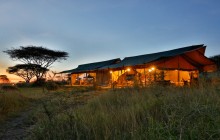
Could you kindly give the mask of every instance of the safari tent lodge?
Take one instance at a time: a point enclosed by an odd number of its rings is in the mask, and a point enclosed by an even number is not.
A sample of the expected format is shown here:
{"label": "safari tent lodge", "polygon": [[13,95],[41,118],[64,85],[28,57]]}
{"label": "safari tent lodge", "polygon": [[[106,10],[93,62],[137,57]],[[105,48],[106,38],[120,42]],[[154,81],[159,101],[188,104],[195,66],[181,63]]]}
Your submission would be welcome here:
{"label": "safari tent lodge", "polygon": [[167,51],[149,54],[134,56],[130,57],[126,57],[122,60],[119,58],[105,61],[86,64],[80,65],[76,68],[71,70],[63,71],[62,73],[71,73],[71,85],[93,85],[95,82],[98,86],[117,87],[130,86],[136,84],[144,86],[154,83],[163,84],[167,84],[182,85],[196,83],[199,77],[199,74],[205,72],[212,72],[216,70],[216,66],[214,62],[207,58],[205,55],[206,46],[202,45],[195,45],[176,49]]}

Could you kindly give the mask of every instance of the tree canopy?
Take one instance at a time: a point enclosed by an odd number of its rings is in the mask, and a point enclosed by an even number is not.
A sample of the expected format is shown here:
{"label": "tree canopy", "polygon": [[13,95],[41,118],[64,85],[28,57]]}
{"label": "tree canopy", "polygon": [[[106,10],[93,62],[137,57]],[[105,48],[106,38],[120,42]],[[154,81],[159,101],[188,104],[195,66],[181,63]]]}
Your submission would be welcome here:
{"label": "tree canopy", "polygon": [[38,74],[46,71],[49,69],[44,68],[39,65],[33,64],[18,64],[12,67],[8,67],[7,72],[11,74],[14,74],[22,78],[27,82],[25,83],[29,83],[30,81],[34,76],[41,77],[37,75],[40,75]]}
{"label": "tree canopy", "polygon": [[26,64],[37,64],[43,67],[47,68],[52,65],[55,61],[64,60],[68,57],[68,53],[63,51],[57,51],[48,49],[41,46],[29,46],[23,47],[25,46],[20,46],[20,48],[16,49],[14,49],[3,51],[8,54],[12,60],[18,60]]}
{"label": "tree canopy", "polygon": [[27,82],[29,82],[32,77],[36,76],[37,80],[41,79],[45,75],[48,70],[48,69],[55,61],[66,60],[68,56],[68,53],[63,51],[61,51],[51,50],[41,46],[20,46],[20,47],[16,49],[14,48],[4,51],[5,53],[9,55],[12,60],[20,61],[25,64],[19,64],[15,66],[11,67],[9,67],[7,71],[10,73],[12,73],[21,77]]}

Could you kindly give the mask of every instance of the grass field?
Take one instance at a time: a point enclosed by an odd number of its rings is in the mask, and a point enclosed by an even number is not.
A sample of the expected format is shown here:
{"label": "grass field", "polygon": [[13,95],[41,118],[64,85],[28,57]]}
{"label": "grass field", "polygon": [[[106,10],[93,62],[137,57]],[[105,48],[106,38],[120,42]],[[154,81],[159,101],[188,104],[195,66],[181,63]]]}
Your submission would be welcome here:
{"label": "grass field", "polygon": [[[109,91],[105,94],[91,100],[89,100],[88,104],[78,108],[71,108],[68,110],[58,113],[51,118],[50,114],[55,112],[53,110],[44,117],[36,126],[33,134],[36,139],[147,139],[218,139],[220,136],[220,99],[219,90],[215,87],[196,87],[192,88],[172,87],[160,87],[156,86],[143,89],[137,89],[129,88],[113,91]],[[63,104],[58,107],[59,108],[65,104]]]}
{"label": "grass field", "polygon": [[155,85],[145,88],[134,87],[112,90],[94,90],[93,88],[77,87],[70,87],[60,88],[55,91],[46,91],[39,88],[22,88],[15,92],[1,93],[0,100],[6,101],[0,106],[4,108],[8,108],[7,111],[1,108],[1,113],[5,113],[10,114],[11,111],[19,112],[19,110],[26,108],[35,102],[39,104],[35,109],[30,117],[34,124],[34,127],[31,131],[31,139],[117,139],[201,139],[220,139],[220,89],[219,84],[212,84],[201,81],[200,85],[193,87],[176,87],[170,86],[164,87]]}

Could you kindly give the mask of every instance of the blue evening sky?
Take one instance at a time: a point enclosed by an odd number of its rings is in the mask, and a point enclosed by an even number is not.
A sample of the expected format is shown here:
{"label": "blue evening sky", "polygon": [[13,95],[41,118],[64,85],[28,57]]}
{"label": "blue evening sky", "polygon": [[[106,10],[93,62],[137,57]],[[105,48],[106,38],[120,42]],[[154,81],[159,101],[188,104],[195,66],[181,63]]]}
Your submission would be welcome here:
{"label": "blue evening sky", "polygon": [[52,69],[58,72],[59,71],[75,68],[79,64],[101,61],[116,58],[123,58],[127,56],[131,56],[168,50],[195,44],[203,44],[207,45],[206,56],[210,56],[220,54],[219,46],[220,42],[220,0],[0,0],[0,74],[4,73],[7,67],[15,65],[20,62],[14,62],[5,54],[1,52],[4,50],[29,45],[43,46],[52,49],[69,52],[69,56],[68,60],[53,64]]}

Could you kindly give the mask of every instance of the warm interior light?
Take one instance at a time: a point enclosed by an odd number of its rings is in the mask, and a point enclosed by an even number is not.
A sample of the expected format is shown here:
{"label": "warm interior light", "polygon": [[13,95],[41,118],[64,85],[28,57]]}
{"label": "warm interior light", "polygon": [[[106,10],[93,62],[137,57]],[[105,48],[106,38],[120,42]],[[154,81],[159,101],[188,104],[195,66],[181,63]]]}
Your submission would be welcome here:
{"label": "warm interior light", "polygon": [[153,68],[152,66],[151,70],[155,70],[154,66]]}
{"label": "warm interior light", "polygon": [[153,70],[151,69],[147,70],[150,72]]}
{"label": "warm interior light", "polygon": [[128,68],[127,70],[129,73],[130,69],[130,68]]}
{"label": "warm interior light", "polygon": [[112,71],[109,72],[112,74]]}

